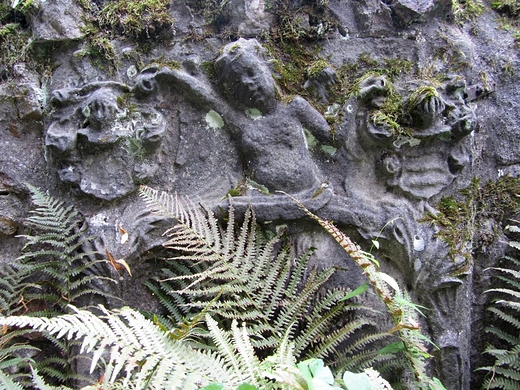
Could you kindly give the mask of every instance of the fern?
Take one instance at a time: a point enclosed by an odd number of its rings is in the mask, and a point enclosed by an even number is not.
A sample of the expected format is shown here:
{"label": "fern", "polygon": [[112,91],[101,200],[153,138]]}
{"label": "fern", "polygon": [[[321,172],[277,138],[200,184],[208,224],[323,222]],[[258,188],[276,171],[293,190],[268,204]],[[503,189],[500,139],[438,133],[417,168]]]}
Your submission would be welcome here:
{"label": "fern", "polygon": [[[93,238],[86,236],[86,224],[78,211],[72,206],[68,206],[28,184],[33,203],[37,206],[26,222],[32,229],[31,234],[22,235],[26,242],[21,256],[8,265],[3,265],[0,271],[0,302],[3,314],[7,316],[22,314],[49,317],[63,313],[69,303],[78,303],[82,296],[103,293],[94,287],[92,282],[101,279],[112,281],[110,278],[96,274],[98,264],[105,260],[95,260],[95,252],[84,252],[83,247]],[[70,370],[78,357],[75,351],[74,341],[65,341],[49,336],[50,344],[45,347],[44,358],[32,363],[42,375],[59,383],[67,383],[76,379],[86,379]],[[0,360],[3,353],[9,353],[12,358],[6,358],[6,362],[16,361],[16,356],[22,349],[36,349],[28,345],[25,336],[31,330],[16,330],[3,335],[0,340]],[[23,362],[18,361],[16,369],[23,371]]]}
{"label": "fern", "polygon": [[34,228],[35,233],[31,235],[20,235],[27,241],[23,249],[25,253],[17,259],[15,266],[20,274],[29,275],[38,281],[32,285],[37,288],[25,294],[21,299],[28,300],[38,300],[47,306],[40,314],[51,315],[61,313],[68,304],[75,303],[81,297],[88,294],[104,294],[97,289],[91,287],[93,280],[103,279],[109,281],[113,280],[102,275],[96,275],[93,271],[98,263],[104,263],[105,260],[92,260],[96,252],[82,252],[82,246],[94,238],[85,236],[87,228],[77,209],[72,206],[65,206],[64,202],[55,199],[32,186],[28,185],[32,195],[32,200],[37,207],[27,220],[28,224]]}
{"label": "fern", "polygon": [[[493,298],[493,304],[488,309],[492,317],[492,325],[486,328],[486,332],[493,335],[496,345],[488,345],[484,352],[495,360],[493,366],[483,367],[479,369],[488,371],[489,375],[484,382],[484,388],[489,389],[497,388],[502,389],[520,389],[520,262],[517,257],[506,256],[504,260],[507,267],[495,267],[486,269],[495,273],[496,279],[503,283],[503,287],[499,287],[487,290],[486,293],[491,294]],[[520,249],[517,241],[510,241],[509,246],[515,250]],[[505,229],[515,232],[519,231],[517,226],[510,226]]]}
{"label": "fern", "polygon": [[[92,353],[92,370],[102,358],[108,356],[102,385],[107,389],[198,389],[211,383],[220,382],[225,384],[226,388],[233,389],[246,382],[264,390],[288,388],[287,385],[306,382],[294,368],[296,363],[293,353],[293,346],[289,339],[290,332],[286,332],[275,354],[262,361],[256,356],[246,326],[239,327],[236,320],[231,321],[232,333],[224,332],[210,316],[206,314],[206,322],[217,347],[216,352],[192,348],[183,341],[172,339],[169,335],[139,313],[128,307],[119,310],[109,311],[100,306],[102,315],[98,316],[88,311],[71,307],[73,313],[52,318],[21,316],[4,317],[0,319],[0,325],[14,327],[27,327],[50,334],[59,339],[80,339],[82,352]],[[59,388],[48,385],[38,371],[33,369],[33,383],[39,390],[54,390]],[[85,387],[84,389],[98,389],[99,385]],[[63,390],[69,388],[59,387]]]}
{"label": "fern", "polygon": [[124,308],[111,312],[101,307],[102,315],[98,316],[88,311],[70,307],[75,313],[52,318],[23,316],[2,318],[0,324],[15,327],[29,327],[67,340],[82,339],[80,353],[92,353],[91,371],[93,371],[98,363],[108,356],[108,360],[105,366],[104,382],[108,384],[115,383],[120,375],[124,377],[122,383],[125,386],[130,383],[136,388],[144,388],[153,382],[155,388],[167,388],[195,389],[207,382],[230,377],[222,367],[218,358],[211,353],[195,351],[179,341],[174,340],[139,313],[129,308]]}
{"label": "fern", "polygon": [[360,267],[374,290],[386,307],[389,314],[395,325],[388,333],[397,333],[402,343],[401,351],[404,355],[415,378],[415,387],[421,389],[430,389],[439,379],[429,377],[426,373],[426,367],[425,358],[430,357],[424,345],[425,338],[420,332],[416,317],[418,306],[411,302],[406,292],[402,292],[396,281],[388,275],[379,271],[378,261],[369,253],[365,252],[355,243],[332,223],[322,219],[311,212],[300,202],[290,195],[286,194],[310,217],[319,223]]}
{"label": "fern", "polygon": [[[173,219],[176,224],[164,234],[168,239],[163,245],[175,254],[168,262],[172,267],[163,269],[163,275],[152,288],[170,311],[172,319],[178,320],[196,310],[207,307],[209,301],[220,295],[211,305],[210,312],[217,322],[223,324],[236,320],[245,322],[246,330],[252,337],[252,346],[265,356],[271,354],[279,344],[281,335],[294,325],[295,333],[290,337],[294,342],[294,355],[300,358],[307,357],[329,358],[336,361],[355,334],[363,332],[374,324],[362,318],[338,327],[348,312],[362,309],[343,298],[348,291],[340,290],[329,292],[321,299],[317,299],[318,293],[336,270],[332,269],[319,270],[313,269],[305,281],[307,266],[311,251],[296,258],[288,248],[279,249],[281,238],[280,234],[266,240],[260,233],[252,209],[247,210],[239,227],[236,223],[232,203],[228,209],[227,226],[223,229],[212,212],[192,202],[143,186],[139,192],[151,211]],[[380,334],[365,343],[365,348],[370,348],[369,344],[385,338],[389,334]],[[376,361],[376,347],[372,356]]]}

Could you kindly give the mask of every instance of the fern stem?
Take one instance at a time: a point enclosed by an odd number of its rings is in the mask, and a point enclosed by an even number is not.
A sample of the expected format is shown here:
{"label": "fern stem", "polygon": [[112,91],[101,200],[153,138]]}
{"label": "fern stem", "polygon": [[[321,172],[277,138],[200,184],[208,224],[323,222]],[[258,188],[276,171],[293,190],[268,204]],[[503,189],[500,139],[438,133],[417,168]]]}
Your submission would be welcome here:
{"label": "fern stem", "polygon": [[406,317],[401,305],[395,300],[385,281],[380,278],[377,262],[370,253],[364,252],[359,245],[354,242],[331,222],[323,219],[319,217],[306,208],[301,202],[291,195],[282,192],[290,198],[311,218],[319,223],[334,239],[362,270],[378,296],[386,306],[387,310],[395,325],[395,327],[388,333],[396,332],[403,343],[404,347],[404,353],[411,366],[416,380],[422,389],[430,389],[429,385],[433,380],[426,375],[425,363],[421,356],[426,355],[424,348],[420,342],[414,339],[411,331],[417,331],[420,327],[407,324]]}

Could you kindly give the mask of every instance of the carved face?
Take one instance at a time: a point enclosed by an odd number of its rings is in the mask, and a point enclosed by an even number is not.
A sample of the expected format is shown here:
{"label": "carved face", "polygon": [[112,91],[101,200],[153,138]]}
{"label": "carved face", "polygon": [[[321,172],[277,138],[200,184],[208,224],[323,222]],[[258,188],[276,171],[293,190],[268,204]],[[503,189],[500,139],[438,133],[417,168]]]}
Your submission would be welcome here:
{"label": "carved face", "polygon": [[227,45],[223,53],[215,63],[216,68],[219,74],[219,79],[220,87],[231,103],[240,108],[255,108],[261,111],[263,114],[271,112],[276,107],[276,101],[275,82],[266,63],[251,51],[256,49],[256,46],[248,41],[240,40],[236,43]]}
{"label": "carved face", "polygon": [[125,116],[125,112],[118,104],[117,100],[120,95],[109,89],[103,88],[91,94],[86,100],[82,110],[82,114],[85,118],[83,124],[84,128],[88,127],[100,131],[109,128],[118,118],[122,118]]}

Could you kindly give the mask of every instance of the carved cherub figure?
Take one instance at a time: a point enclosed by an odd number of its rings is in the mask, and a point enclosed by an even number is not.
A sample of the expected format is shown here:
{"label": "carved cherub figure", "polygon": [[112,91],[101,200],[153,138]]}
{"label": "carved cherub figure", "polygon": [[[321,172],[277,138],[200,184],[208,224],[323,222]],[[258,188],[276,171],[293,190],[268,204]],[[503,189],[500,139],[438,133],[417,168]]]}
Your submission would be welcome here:
{"label": "carved cherub figure", "polygon": [[[295,194],[312,209],[322,207],[330,198],[331,190],[319,191],[325,179],[314,162],[308,147],[305,132],[309,132],[317,139],[325,143],[330,142],[330,128],[323,116],[301,97],[296,97],[287,104],[277,99],[276,84],[272,76],[267,62],[262,58],[265,49],[254,39],[240,39],[225,46],[215,62],[215,68],[217,75],[217,90],[213,89],[209,84],[181,69],[157,68],[143,71],[144,76],[139,83],[166,85],[196,106],[208,111],[213,110],[223,121],[223,130],[228,131],[236,141],[244,164],[243,175],[268,190],[269,195],[253,190],[234,199],[234,205],[238,210],[252,203],[259,219],[294,218],[301,215],[301,211],[284,195],[277,194],[276,190]],[[236,184],[244,178],[235,178]]]}
{"label": "carved cherub figure", "polygon": [[275,83],[267,64],[259,56],[264,49],[254,40],[241,39],[235,43],[226,45],[214,64],[218,75],[218,85],[231,104],[240,111],[249,113],[255,112],[257,117],[245,122],[237,135],[248,167],[254,179],[272,191],[281,190],[292,193],[316,190],[323,180],[314,163],[308,150],[304,130],[308,130],[319,140],[326,142],[329,137],[329,126],[324,118],[303,98],[297,97],[287,104],[277,101]]}

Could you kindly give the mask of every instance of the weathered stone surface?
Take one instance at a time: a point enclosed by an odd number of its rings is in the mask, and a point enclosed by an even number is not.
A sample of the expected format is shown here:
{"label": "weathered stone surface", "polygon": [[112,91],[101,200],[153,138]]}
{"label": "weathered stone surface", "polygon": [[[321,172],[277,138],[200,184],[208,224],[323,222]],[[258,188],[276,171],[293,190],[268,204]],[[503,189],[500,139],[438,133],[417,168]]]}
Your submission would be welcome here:
{"label": "weathered stone surface", "polygon": [[[92,249],[107,250],[119,259],[126,258],[135,276],[112,274],[121,283],[114,289],[128,305],[153,309],[157,304],[142,285],[157,263],[164,232],[171,222],[148,214],[135,192],[141,183],[197,199],[216,210],[229,204],[225,196],[231,188],[242,192],[232,200],[238,215],[251,204],[259,221],[276,226],[285,224],[299,254],[315,245],[314,264],[348,267],[334,282],[356,289],[364,278],[324,232],[306,220],[303,212],[279,190],[296,196],[313,212],[336,223],[368,249],[372,240],[380,242],[375,254],[384,270],[409,289],[414,301],[429,308],[424,328],[440,349],[432,369],[448,389],[471,389],[472,373],[480,358],[473,348],[483,330],[474,324],[484,318],[482,298],[472,296],[485,289],[486,280],[478,273],[501,256],[504,247],[493,241],[470,262],[461,256],[450,260],[449,247],[437,237],[438,229],[420,221],[426,211],[434,212],[439,198],[455,194],[475,177],[491,181],[506,173],[520,175],[518,84],[519,65],[512,36],[498,28],[491,10],[467,26],[452,25],[448,18],[450,1],[353,1],[335,0],[321,2],[299,1],[293,27],[319,41],[298,41],[299,48],[309,45],[320,51],[314,59],[326,62],[315,74],[306,68],[300,86],[303,96],[286,96],[279,71],[274,73],[273,42],[265,39],[278,20],[266,10],[265,1],[232,0],[223,9],[228,25],[220,26],[228,35],[224,39],[207,33],[208,23],[184,4],[172,3],[171,10],[176,19],[176,34],[169,41],[136,55],[139,44],[125,38],[114,38],[115,49],[121,58],[112,73],[77,55],[87,42],[73,42],[55,49],[56,67],[41,77],[19,65],[15,80],[0,84],[0,240],[3,245],[2,262],[19,255],[20,243],[13,236],[25,228],[23,221],[29,207],[24,182],[34,184],[77,206],[84,213],[92,234],[98,237]],[[37,41],[79,40],[82,13],[72,1],[48,0],[31,23]],[[348,97],[334,92],[346,72],[371,61],[379,66],[360,80],[348,80],[358,91]],[[399,119],[399,132],[392,121],[375,115],[398,95],[407,115]],[[390,69],[390,62],[407,59],[414,70]],[[500,222],[490,220],[483,235],[499,229]],[[130,233],[128,242],[122,243],[120,226]],[[317,35],[319,24],[327,32]]]}
{"label": "weathered stone surface", "polygon": [[86,15],[82,7],[76,3],[65,0],[35,0],[35,7],[38,7],[38,12],[32,16],[31,21],[32,30],[36,41],[59,41],[75,39],[80,39],[85,35],[82,30],[85,26]]}

